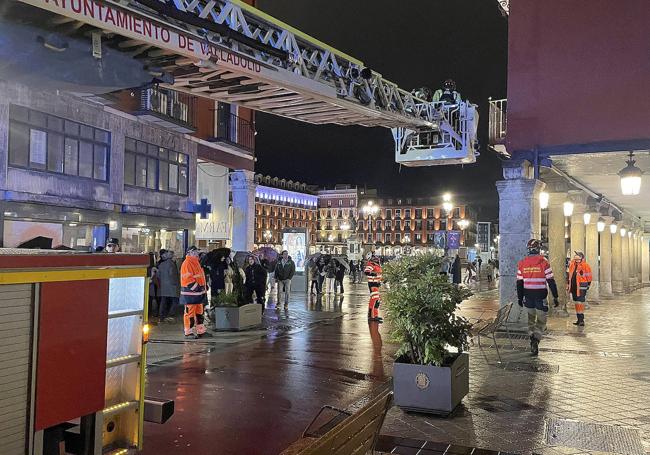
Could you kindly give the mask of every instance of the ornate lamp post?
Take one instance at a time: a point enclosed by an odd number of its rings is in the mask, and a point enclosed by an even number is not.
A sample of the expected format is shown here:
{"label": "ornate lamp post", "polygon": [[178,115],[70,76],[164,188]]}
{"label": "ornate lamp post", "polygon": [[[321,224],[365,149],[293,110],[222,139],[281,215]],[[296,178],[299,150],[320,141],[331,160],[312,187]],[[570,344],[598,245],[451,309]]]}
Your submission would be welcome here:
{"label": "ornate lamp post", "polygon": [[265,230],[263,234],[263,236],[266,246],[269,246],[271,242],[272,236],[272,234],[270,230]]}
{"label": "ornate lamp post", "polygon": [[374,220],[374,216],[379,212],[379,206],[375,205],[373,201],[369,201],[362,207],[362,213],[368,217],[369,239],[369,244],[374,244],[373,237],[372,229],[372,225]]}

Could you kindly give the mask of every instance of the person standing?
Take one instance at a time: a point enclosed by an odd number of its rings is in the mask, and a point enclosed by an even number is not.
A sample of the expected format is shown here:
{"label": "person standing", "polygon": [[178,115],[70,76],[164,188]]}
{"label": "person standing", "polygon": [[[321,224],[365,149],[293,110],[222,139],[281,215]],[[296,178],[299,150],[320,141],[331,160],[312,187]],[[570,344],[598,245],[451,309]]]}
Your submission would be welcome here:
{"label": "person standing", "polygon": [[458,254],[456,254],[454,261],[451,268],[452,278],[452,282],[457,285],[461,284],[461,263],[460,258]]}
{"label": "person standing", "polygon": [[494,270],[492,261],[490,260],[489,259],[486,268],[486,272],[488,283],[488,284],[492,283]]}
{"label": "person standing", "polygon": [[274,275],[277,287],[277,304],[280,305],[281,301],[281,292],[284,292],[284,305],[286,309],[288,307],[291,288],[291,281],[295,273],[295,262],[289,257],[287,249],[282,252],[275,269]]}
{"label": "person standing", "polygon": [[174,319],[170,316],[172,308],[178,303],[180,287],[180,279],[178,267],[174,259],[174,252],[167,250],[161,250],[160,255],[160,261],[158,265],[158,276],[160,281],[160,285],[159,296],[160,294],[159,316],[160,322],[174,323]]}
{"label": "person standing", "polygon": [[336,266],[335,285],[335,293],[338,293],[339,288],[340,290],[340,294],[344,293],[343,281],[345,276],[346,269],[343,264],[336,261]]}
{"label": "person standing", "polygon": [[180,282],[181,286],[180,297],[180,302],[184,307],[184,336],[197,338],[206,333],[203,314],[204,304],[207,300],[207,286],[205,274],[199,259],[200,252],[197,247],[191,246],[187,251],[185,260],[183,262],[180,272]]}
{"label": "person standing", "polygon": [[323,257],[320,257],[317,264],[318,270],[318,293],[321,294],[323,293],[323,286],[326,274],[326,265],[325,261]]}
{"label": "person standing", "polygon": [[149,280],[148,307],[148,313],[153,317],[157,317],[160,321],[159,294],[160,282],[158,274],[158,269],[155,265],[155,257],[154,253],[150,253],[150,266],[148,272]]}
{"label": "person standing", "polygon": [[255,293],[256,299],[256,303],[262,305],[262,312],[264,312],[264,308],[266,287],[266,281],[267,273],[263,266],[258,261],[252,254],[247,260],[247,266],[245,270],[246,299],[249,303],[253,301],[253,293]]}
{"label": "person standing", "polygon": [[314,264],[312,262],[309,268],[310,280],[310,294],[317,294],[320,292],[319,287],[318,279],[319,275],[319,272],[317,264]]}
{"label": "person standing", "polygon": [[537,356],[539,351],[539,344],[545,331],[548,312],[547,298],[548,294],[547,285],[553,295],[555,308],[559,305],[557,288],[552,269],[547,259],[541,255],[541,241],[532,238],[527,244],[528,255],[517,264],[516,284],[517,288],[518,304],[521,308],[526,307],[528,318],[528,329],[532,356]]}
{"label": "person standing", "polygon": [[575,250],[575,254],[569,265],[569,278],[567,286],[567,292],[570,293],[575,304],[577,321],[572,324],[579,326],[584,326],[584,313],[586,296],[592,281],[592,271],[590,266],[585,261],[584,253]]}
{"label": "person standing", "polygon": [[327,265],[325,269],[326,274],[325,279],[326,277],[326,294],[330,294],[334,292],[336,276],[336,261],[332,258]]}
{"label": "person standing", "polygon": [[382,268],[379,259],[375,256],[369,253],[369,258],[364,270],[365,275],[368,277],[368,285],[370,292],[368,315],[368,321],[382,323],[383,319],[379,315],[379,308],[381,303],[379,289],[382,282]]}
{"label": "person standing", "polygon": [[350,270],[350,275],[352,280],[352,284],[354,284],[358,283],[359,279],[359,270],[357,262],[353,260],[350,260],[349,264]]}
{"label": "person standing", "polygon": [[483,261],[480,255],[477,260],[477,271],[478,279],[480,280],[482,264]]}
{"label": "person standing", "polygon": [[210,270],[210,286],[213,296],[225,291],[225,273],[227,266],[226,262],[226,258],[224,255]]}

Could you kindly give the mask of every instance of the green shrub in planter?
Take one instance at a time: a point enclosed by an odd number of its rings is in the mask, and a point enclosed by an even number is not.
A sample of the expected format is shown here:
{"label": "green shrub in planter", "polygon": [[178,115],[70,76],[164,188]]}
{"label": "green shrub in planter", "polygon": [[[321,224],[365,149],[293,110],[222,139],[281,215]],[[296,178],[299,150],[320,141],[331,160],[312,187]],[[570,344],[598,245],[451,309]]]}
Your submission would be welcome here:
{"label": "green shrub in planter", "polygon": [[466,319],[455,314],[459,304],[472,293],[465,288],[449,283],[447,276],[438,274],[442,259],[432,254],[406,256],[386,264],[383,269],[383,277],[388,286],[382,299],[385,306],[392,341],[399,344],[393,376],[395,393],[395,404],[405,409],[444,414],[449,414],[469,391],[469,358],[462,352],[469,349],[470,324]]}

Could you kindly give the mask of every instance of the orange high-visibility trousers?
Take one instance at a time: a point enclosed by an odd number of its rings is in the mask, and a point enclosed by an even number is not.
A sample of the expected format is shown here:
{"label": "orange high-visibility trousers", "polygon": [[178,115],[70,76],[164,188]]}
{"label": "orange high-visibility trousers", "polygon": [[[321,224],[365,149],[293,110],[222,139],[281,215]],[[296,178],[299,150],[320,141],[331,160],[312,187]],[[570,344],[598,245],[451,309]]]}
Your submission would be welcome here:
{"label": "orange high-visibility trousers", "polygon": [[369,309],[368,314],[369,312],[369,317],[376,318],[379,316],[380,297],[379,288],[379,283],[369,283],[370,293],[369,303],[368,305]]}
{"label": "orange high-visibility trousers", "polygon": [[203,304],[191,304],[189,305],[184,305],[184,315],[183,319],[184,325],[184,331],[185,335],[190,335],[194,332],[197,335],[201,335],[205,333],[206,329],[203,323],[203,310],[204,312]]}

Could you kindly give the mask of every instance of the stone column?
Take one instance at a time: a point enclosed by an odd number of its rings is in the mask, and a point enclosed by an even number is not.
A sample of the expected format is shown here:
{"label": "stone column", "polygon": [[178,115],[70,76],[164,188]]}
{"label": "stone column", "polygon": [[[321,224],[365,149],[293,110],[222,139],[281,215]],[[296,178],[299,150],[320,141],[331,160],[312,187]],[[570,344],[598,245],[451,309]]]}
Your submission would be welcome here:
{"label": "stone column", "polygon": [[619,223],[616,233],[612,234],[611,240],[612,244],[612,257],[611,261],[612,281],[612,292],[615,294],[620,294],[624,293],[622,256],[622,239],[620,235],[620,230],[621,226]]}
{"label": "stone column", "polygon": [[575,251],[585,251],[585,228],[583,216],[583,212],[578,210],[578,213],[576,213],[576,208],[574,208],[574,212],[571,217],[570,234],[570,252],[569,256],[573,257]]}
{"label": "stone column", "polygon": [[623,293],[630,293],[630,263],[629,236],[627,231],[624,236],[621,236],[622,265],[622,273]]}
{"label": "stone column", "polygon": [[230,173],[230,182],[232,197],[232,249],[235,251],[252,251],[254,243],[255,203],[255,196],[256,184],[254,176],[254,172],[246,170],[237,170]]}
{"label": "stone column", "polygon": [[612,236],[610,228],[614,218],[609,216],[603,216],[602,218],[605,224],[605,228],[601,233],[600,231],[599,244],[600,248],[599,289],[600,296],[608,296],[612,295]]}
{"label": "stone column", "polygon": [[599,271],[600,267],[598,254],[599,242],[599,234],[597,230],[597,224],[600,214],[596,212],[587,212],[591,214],[589,223],[585,225],[585,259],[592,269],[592,283],[589,292],[589,300],[597,302],[599,298]]}
{"label": "stone column", "polygon": [[[539,202],[539,194],[546,185],[541,181],[530,178],[530,165],[524,162],[512,167],[504,167],[504,176],[506,180],[498,181],[496,185],[499,193],[499,231],[500,235],[499,248],[500,276],[500,301],[501,305],[517,301],[516,292],[516,272],[517,262],[527,254],[526,245],[528,240],[532,238],[539,238],[541,231],[541,210]],[[510,313],[516,318],[517,311]]]}
{"label": "stone column", "polygon": [[636,265],[636,276],[637,288],[641,288],[643,286],[642,281],[642,252],[643,232],[642,228],[636,231],[635,245]]}
{"label": "stone column", "polygon": [[565,226],[565,219],[563,209],[563,204],[566,199],[566,194],[562,193],[551,193],[549,196],[548,219],[548,238],[549,260],[554,273],[555,280],[557,284],[560,300],[564,309],[567,301],[566,288],[567,283],[565,270],[566,268],[566,249]]}
{"label": "stone column", "polygon": [[630,239],[631,272],[632,290],[636,290],[639,286],[638,265],[638,251],[637,232],[636,228],[632,228],[632,235]]}
{"label": "stone column", "polygon": [[643,237],[641,237],[641,286],[650,286],[650,234],[643,234]]}

